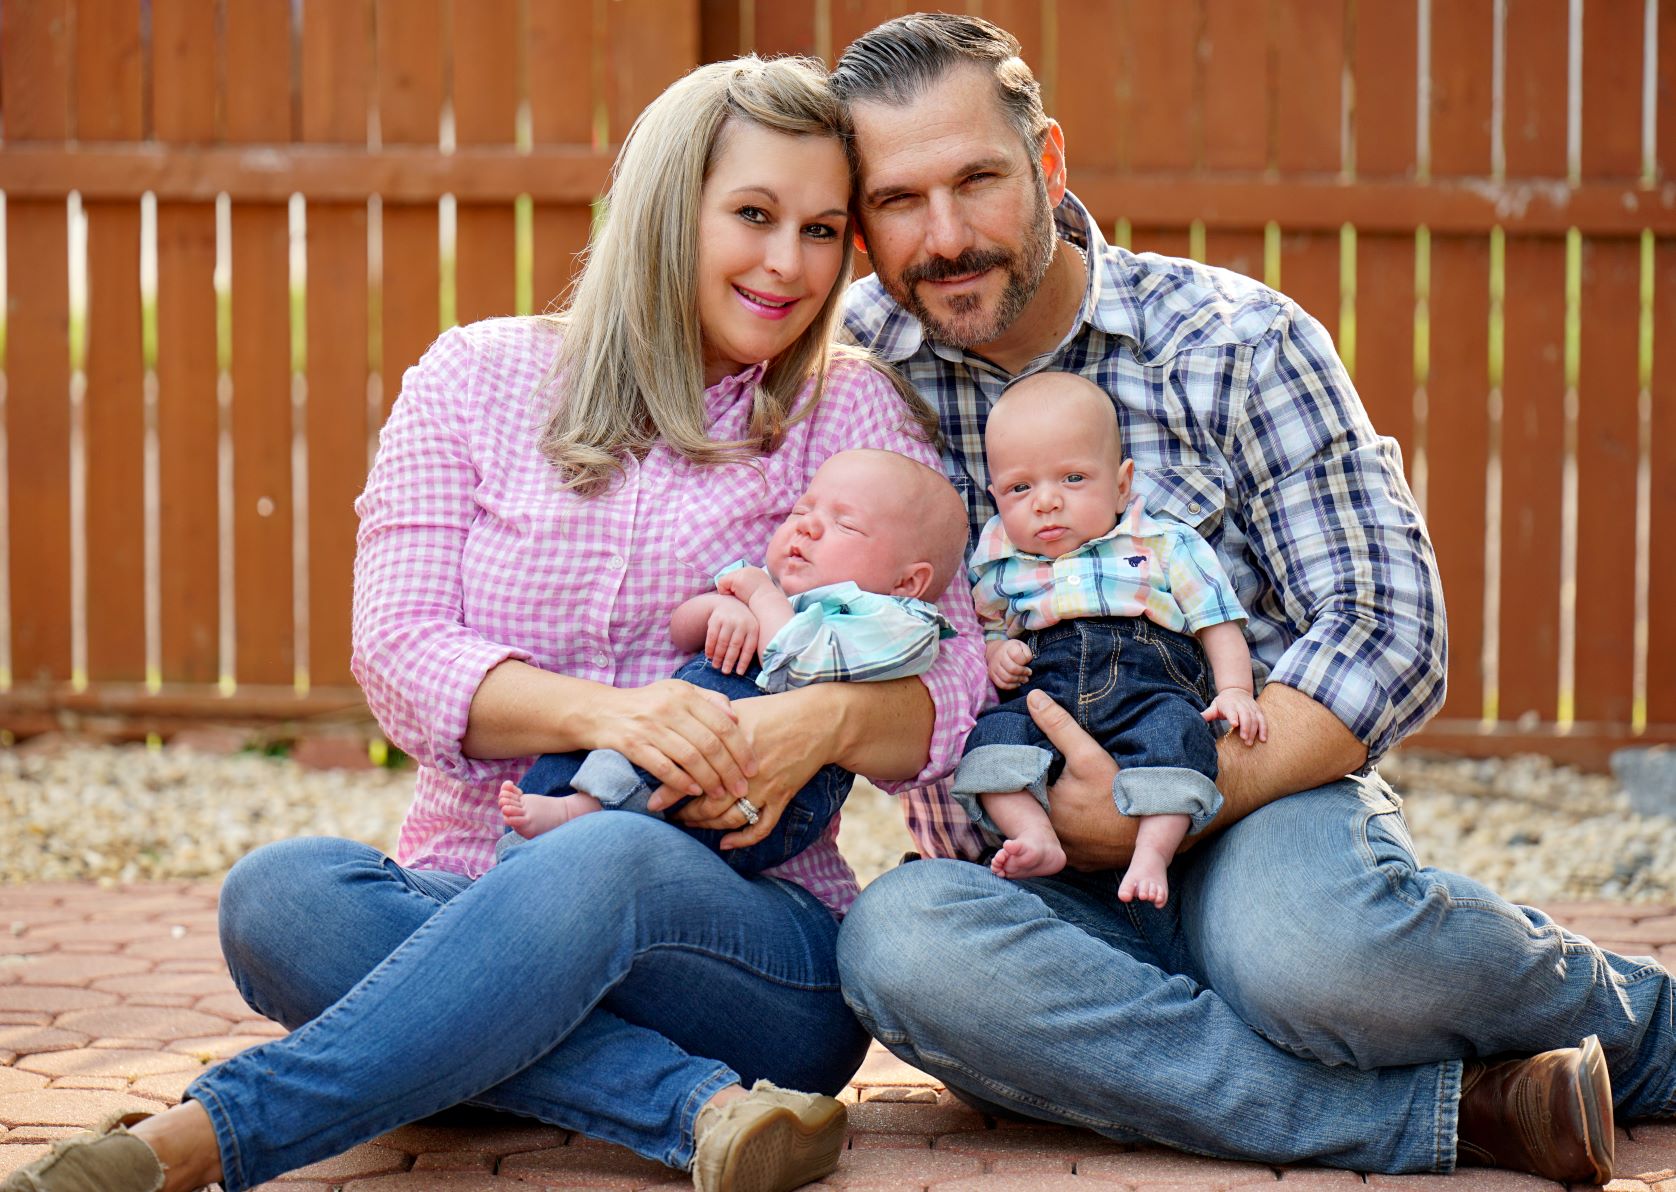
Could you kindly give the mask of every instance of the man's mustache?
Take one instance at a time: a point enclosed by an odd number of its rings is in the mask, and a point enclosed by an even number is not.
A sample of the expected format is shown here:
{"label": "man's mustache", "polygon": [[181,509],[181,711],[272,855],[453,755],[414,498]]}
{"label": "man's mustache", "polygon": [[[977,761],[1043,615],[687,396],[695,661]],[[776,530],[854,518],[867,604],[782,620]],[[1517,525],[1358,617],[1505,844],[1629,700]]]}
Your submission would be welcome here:
{"label": "man's mustache", "polygon": [[906,283],[911,284],[923,281],[939,281],[966,276],[994,268],[1009,266],[1013,255],[1001,249],[979,250],[972,249],[964,252],[955,258],[933,258],[906,270],[903,276]]}

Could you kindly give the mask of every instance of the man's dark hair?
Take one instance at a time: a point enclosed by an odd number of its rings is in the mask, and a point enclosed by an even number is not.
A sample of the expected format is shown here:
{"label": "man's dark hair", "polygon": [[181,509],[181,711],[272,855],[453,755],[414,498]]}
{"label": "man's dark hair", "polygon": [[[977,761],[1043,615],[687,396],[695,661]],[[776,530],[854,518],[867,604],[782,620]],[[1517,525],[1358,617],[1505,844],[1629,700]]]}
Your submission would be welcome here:
{"label": "man's dark hair", "polygon": [[888,21],[855,40],[838,59],[829,83],[842,102],[873,101],[899,106],[909,103],[956,66],[969,63],[992,74],[1003,112],[1033,156],[1040,152],[1049,124],[1041,102],[1040,85],[1020,55],[1020,44],[1009,32],[980,17],[943,13],[916,13]]}

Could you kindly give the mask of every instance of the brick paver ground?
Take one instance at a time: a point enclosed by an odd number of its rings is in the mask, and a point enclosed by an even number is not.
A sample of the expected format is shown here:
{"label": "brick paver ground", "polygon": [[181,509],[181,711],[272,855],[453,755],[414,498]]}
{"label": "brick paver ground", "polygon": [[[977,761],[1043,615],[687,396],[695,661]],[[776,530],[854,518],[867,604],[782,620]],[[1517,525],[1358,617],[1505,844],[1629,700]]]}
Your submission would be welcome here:
{"label": "brick paver ground", "polygon": [[[176,882],[106,889],[76,884],[0,886],[0,1176],[42,1153],[54,1139],[84,1128],[112,1110],[154,1110],[173,1103],[203,1066],[283,1032],[248,1010],[230,982],[215,940],[216,884]],[[931,1188],[944,1192],[1052,1192],[1123,1188],[1143,1192],[1195,1192],[1280,1184],[1296,1189],[1370,1186],[1393,1192],[1510,1192],[1559,1187],[1531,1177],[1478,1170],[1447,1177],[1395,1177],[1202,1159],[1159,1148],[1124,1147],[1085,1131],[992,1121],[957,1102],[929,1076],[903,1065],[876,1047],[844,1096],[851,1104],[849,1146],[829,1184],[854,1190]],[[510,1192],[514,1189],[622,1189],[687,1185],[685,1174],[562,1130],[514,1118],[456,1111],[404,1128],[267,1186],[285,1192],[419,1192]],[[1676,908],[1585,904],[1547,908],[1569,925],[1618,950],[1676,961]],[[1619,1130],[1616,1192],[1676,1192],[1676,1124],[1645,1123]]]}

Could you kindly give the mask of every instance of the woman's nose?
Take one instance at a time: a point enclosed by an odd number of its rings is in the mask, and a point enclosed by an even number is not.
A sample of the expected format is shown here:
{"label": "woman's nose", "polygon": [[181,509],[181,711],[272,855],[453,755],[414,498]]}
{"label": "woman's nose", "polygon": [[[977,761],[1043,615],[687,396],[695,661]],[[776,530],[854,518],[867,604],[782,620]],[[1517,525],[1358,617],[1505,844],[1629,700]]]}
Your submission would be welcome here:
{"label": "woman's nose", "polygon": [[793,280],[802,274],[802,247],[795,235],[782,234],[771,237],[765,251],[764,265],[768,272],[782,279]]}

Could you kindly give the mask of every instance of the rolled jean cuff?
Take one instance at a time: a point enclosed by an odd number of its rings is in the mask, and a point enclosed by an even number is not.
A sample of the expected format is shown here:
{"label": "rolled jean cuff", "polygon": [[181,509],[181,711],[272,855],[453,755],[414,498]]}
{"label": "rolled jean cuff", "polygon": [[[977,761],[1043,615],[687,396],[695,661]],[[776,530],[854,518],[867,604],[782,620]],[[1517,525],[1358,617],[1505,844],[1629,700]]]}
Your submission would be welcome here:
{"label": "rolled jean cuff", "polygon": [[1459,1106],[1462,1089],[1463,1065],[1461,1060],[1450,1060],[1439,1063],[1436,1125],[1434,1135],[1434,1153],[1430,1170],[1446,1174],[1455,1172],[1458,1146]]}
{"label": "rolled jean cuff", "polygon": [[978,797],[984,794],[1029,791],[1045,811],[1049,808],[1045,781],[1054,756],[1051,751],[1031,745],[997,744],[979,746],[964,754],[954,775],[951,794],[976,824],[992,832],[997,831],[984,812]]}
{"label": "rolled jean cuff", "polygon": [[1136,817],[1161,814],[1187,814],[1191,820],[1189,834],[1196,834],[1209,824],[1222,807],[1223,800],[1213,781],[1201,772],[1187,767],[1149,767],[1122,768],[1113,780],[1113,797],[1118,811],[1125,816]]}
{"label": "rolled jean cuff", "polygon": [[602,807],[650,814],[648,806],[651,790],[625,756],[613,750],[597,749],[588,753],[572,780],[572,789],[588,794],[599,801]]}

